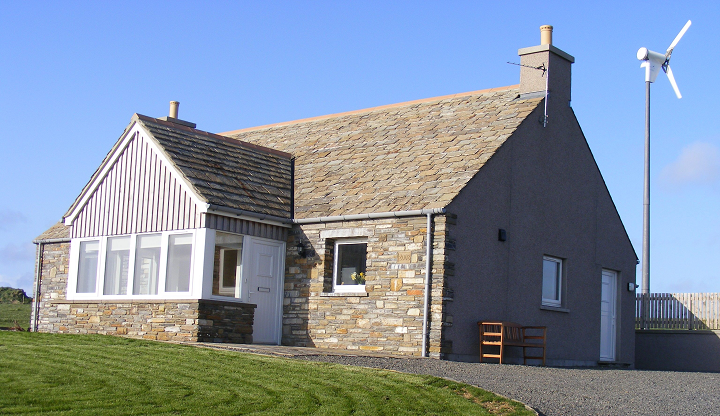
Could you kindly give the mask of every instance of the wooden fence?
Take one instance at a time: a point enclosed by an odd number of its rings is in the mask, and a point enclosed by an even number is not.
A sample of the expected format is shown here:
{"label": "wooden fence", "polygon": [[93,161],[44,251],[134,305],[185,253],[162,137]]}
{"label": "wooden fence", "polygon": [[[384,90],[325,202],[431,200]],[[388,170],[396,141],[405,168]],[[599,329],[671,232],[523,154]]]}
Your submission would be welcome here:
{"label": "wooden fence", "polygon": [[[636,329],[683,329],[690,330],[709,329],[716,330],[720,329],[720,293],[651,293],[646,295],[636,294]],[[642,314],[643,306],[643,299],[645,299],[645,307],[647,312],[644,319]]]}

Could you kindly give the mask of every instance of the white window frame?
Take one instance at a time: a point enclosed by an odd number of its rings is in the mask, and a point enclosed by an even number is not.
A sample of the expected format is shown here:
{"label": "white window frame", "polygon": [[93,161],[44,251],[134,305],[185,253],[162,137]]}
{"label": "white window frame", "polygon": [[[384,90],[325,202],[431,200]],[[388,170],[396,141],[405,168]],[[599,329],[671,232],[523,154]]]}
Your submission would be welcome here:
{"label": "white window frame", "polygon": [[[553,307],[562,307],[563,298],[564,274],[564,260],[560,258],[545,255],[543,256],[542,271],[542,282],[541,287],[542,305]],[[545,298],[543,290],[545,279],[550,277],[545,275],[544,271],[545,269],[544,265],[546,261],[549,261],[557,264],[557,275],[552,277],[553,279],[557,279],[556,284],[558,299],[550,298]]]}
{"label": "white window frame", "polygon": [[[137,272],[137,255],[138,257],[137,248],[138,241],[141,236],[153,236],[160,235],[160,255],[158,259],[157,270],[157,281],[155,282],[156,290],[155,290],[159,295],[160,291],[160,282],[162,274],[161,271],[163,271],[163,257],[162,246],[165,239],[162,233],[155,232],[153,233],[144,233],[135,235],[132,242],[133,246],[131,249],[134,256],[133,263],[133,273]],[[135,292],[136,275],[134,273],[133,278],[133,282],[130,283],[131,293]],[[153,295],[147,294],[137,294],[136,296],[151,296]]]}
{"label": "white window frame", "polygon": [[[194,229],[128,234],[109,236],[78,238],[71,240],[70,260],[66,295],[68,300],[108,300],[113,299],[120,300],[143,299],[190,299],[199,298],[196,293],[202,283],[196,281],[202,278],[202,273],[197,273],[197,263],[202,261],[204,245],[198,238],[198,233]],[[158,294],[153,295],[147,294],[133,295],[134,278],[136,257],[136,246],[139,235],[161,234],[161,252],[159,262]],[[128,272],[127,295],[104,295],[105,272],[108,238],[131,237],[130,246],[130,263]],[[191,234],[192,244],[189,290],[185,292],[166,292],[165,288],[167,273],[168,249],[170,235]],[[99,249],[95,287],[95,292],[89,293],[77,293],[77,284],[80,250],[80,243],[85,241],[99,241]]]}
{"label": "white window frame", "polygon": [[[241,299],[242,278],[243,280],[242,271],[242,258],[244,250],[244,245],[242,250],[235,248],[225,248],[221,247],[220,251],[218,273],[218,291],[219,295],[213,295],[216,296],[220,296],[225,298],[229,297],[237,299]],[[236,281],[234,286],[224,286],[223,282],[225,263],[225,253],[230,250],[239,252],[236,257],[235,270],[235,277]]]}
{"label": "white window frame", "polygon": [[[68,287],[72,286],[72,291],[77,293],[77,288],[80,270],[79,271],[80,261],[80,250],[82,243],[91,242],[97,243],[97,254],[95,270],[95,276],[93,284],[94,290],[93,292],[80,292],[81,295],[93,295],[97,292],[99,264],[102,258],[101,251],[104,249],[99,238],[95,239],[84,239],[76,243],[71,245],[70,273],[74,269],[74,281],[68,283]],[[74,261],[74,268],[73,266],[73,259]]]}
{"label": "white window frame", "polygon": [[366,274],[367,276],[367,239],[362,238],[360,239],[339,239],[334,242],[333,263],[333,274],[332,276],[333,292],[338,293],[366,293],[365,284],[350,285],[337,285],[338,269],[339,249],[340,245],[362,244],[366,244],[366,259],[365,257]]}

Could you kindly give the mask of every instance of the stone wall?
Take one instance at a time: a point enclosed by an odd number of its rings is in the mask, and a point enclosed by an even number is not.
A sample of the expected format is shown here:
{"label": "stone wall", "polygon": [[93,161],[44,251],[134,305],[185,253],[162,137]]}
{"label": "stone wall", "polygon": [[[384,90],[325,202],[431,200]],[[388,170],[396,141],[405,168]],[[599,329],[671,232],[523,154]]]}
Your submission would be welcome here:
{"label": "stone wall", "polygon": [[256,305],[252,304],[218,301],[200,300],[199,304],[197,324],[199,325],[197,340],[210,342],[252,343],[254,316]]}
{"label": "stone wall", "polygon": [[198,308],[198,301],[162,302],[142,302],[72,301],[48,302],[41,310],[39,332],[117,335],[154,340],[191,341],[197,340],[199,331]]}
{"label": "stone wall", "polygon": [[[288,241],[287,248],[282,344],[287,345],[352,350],[382,351],[402,355],[421,356],[425,274],[426,270],[426,236],[427,218],[423,216],[370,220],[335,222],[294,226]],[[364,293],[332,293],[333,242],[348,237],[364,237],[367,241],[366,281]],[[434,216],[432,279],[428,350],[430,356],[440,358],[442,350],[444,281],[446,277],[445,239],[447,235],[444,216]],[[302,244],[311,255],[306,258],[298,256],[297,243]]]}
{"label": "stone wall", "polygon": [[70,301],[65,298],[69,263],[69,243],[43,244],[41,290],[37,332],[97,334],[119,335],[137,338],[172,341],[197,341],[251,343],[255,305],[230,302],[202,300],[178,300],[166,301],[128,300],[116,301],[82,300]]}
{"label": "stone wall", "polygon": [[[34,328],[33,324],[36,320],[36,312],[40,311],[38,317],[38,330],[43,332],[43,328],[51,328],[51,321],[52,317],[47,315],[48,311],[47,308],[51,308],[53,302],[65,300],[69,263],[70,242],[64,242],[62,243],[50,243],[38,244],[37,250],[43,250],[40,254],[41,262],[41,275],[39,293],[33,294],[34,301],[31,319],[30,328]],[[35,290],[39,290],[36,285]]]}

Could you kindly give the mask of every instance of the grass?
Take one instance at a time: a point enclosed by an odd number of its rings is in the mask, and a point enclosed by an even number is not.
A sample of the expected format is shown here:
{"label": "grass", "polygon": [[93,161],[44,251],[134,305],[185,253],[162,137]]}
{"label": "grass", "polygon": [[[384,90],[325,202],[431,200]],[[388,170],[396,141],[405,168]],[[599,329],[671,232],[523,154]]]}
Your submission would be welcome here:
{"label": "grass", "polygon": [[0,327],[14,327],[16,322],[24,329],[28,329],[31,313],[31,304],[29,303],[24,304],[0,303]]}
{"label": "grass", "polygon": [[330,415],[446,415],[453,414],[476,415],[533,415],[523,405],[474,387],[434,377],[322,363],[309,362],[100,335],[67,335],[0,331],[0,414],[29,414],[44,413],[74,415],[120,414],[296,415],[301,414]]}

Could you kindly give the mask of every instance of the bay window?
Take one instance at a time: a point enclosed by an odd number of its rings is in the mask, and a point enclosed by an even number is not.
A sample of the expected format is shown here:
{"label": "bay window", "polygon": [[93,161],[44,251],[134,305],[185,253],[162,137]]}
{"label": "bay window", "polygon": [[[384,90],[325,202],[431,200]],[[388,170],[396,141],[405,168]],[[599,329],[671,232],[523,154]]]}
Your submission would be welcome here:
{"label": "bay window", "polygon": [[195,232],[168,232],[82,239],[74,240],[71,247],[71,259],[68,290],[68,299],[125,298],[165,298],[182,298],[190,295],[192,278]]}

